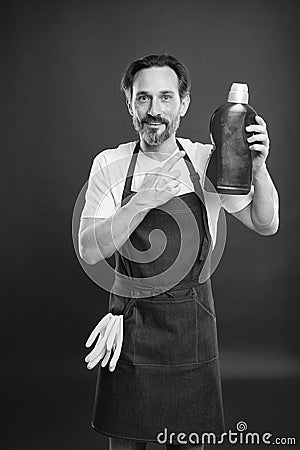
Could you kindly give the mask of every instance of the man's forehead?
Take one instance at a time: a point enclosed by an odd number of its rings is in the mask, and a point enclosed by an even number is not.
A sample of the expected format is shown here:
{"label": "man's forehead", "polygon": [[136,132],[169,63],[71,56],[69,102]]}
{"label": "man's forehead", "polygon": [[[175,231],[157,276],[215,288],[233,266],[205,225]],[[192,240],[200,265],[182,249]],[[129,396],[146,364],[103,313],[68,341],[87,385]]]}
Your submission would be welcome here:
{"label": "man's forehead", "polygon": [[177,75],[174,70],[167,66],[161,67],[153,67],[140,70],[135,76],[133,83],[133,92],[142,91],[149,91],[153,90],[164,91],[171,91],[178,92],[178,79]]}

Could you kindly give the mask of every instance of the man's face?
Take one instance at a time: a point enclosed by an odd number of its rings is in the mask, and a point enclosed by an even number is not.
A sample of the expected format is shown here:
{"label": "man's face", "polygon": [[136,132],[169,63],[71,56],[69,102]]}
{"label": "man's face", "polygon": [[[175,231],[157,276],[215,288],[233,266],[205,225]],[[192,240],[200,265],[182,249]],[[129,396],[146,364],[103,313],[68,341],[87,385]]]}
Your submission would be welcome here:
{"label": "man's face", "polygon": [[133,82],[131,103],[128,105],[130,113],[133,118],[133,124],[136,130],[148,145],[154,146],[162,143],[175,133],[180,123],[180,117],[184,115],[187,109],[189,100],[189,95],[181,102],[178,89],[178,78],[175,72],[168,66],[162,67],[154,67],[143,69],[137,73]]}

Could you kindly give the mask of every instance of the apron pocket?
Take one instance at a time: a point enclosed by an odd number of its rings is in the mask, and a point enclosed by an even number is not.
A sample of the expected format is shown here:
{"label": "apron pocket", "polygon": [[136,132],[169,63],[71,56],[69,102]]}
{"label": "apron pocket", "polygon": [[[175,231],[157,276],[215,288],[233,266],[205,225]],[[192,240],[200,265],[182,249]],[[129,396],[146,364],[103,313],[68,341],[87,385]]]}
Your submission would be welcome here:
{"label": "apron pocket", "polygon": [[198,357],[198,361],[199,363],[208,361],[217,357],[218,353],[217,327],[215,314],[214,309],[212,310],[210,305],[205,302],[196,295],[195,299],[197,307],[197,313],[198,343],[197,347]]}
{"label": "apron pocket", "polygon": [[136,324],[135,355],[135,364],[164,365],[175,365],[197,363],[197,307],[194,299],[186,299],[179,301],[170,301],[166,300],[160,301],[142,300],[138,300],[136,304],[137,317]]}

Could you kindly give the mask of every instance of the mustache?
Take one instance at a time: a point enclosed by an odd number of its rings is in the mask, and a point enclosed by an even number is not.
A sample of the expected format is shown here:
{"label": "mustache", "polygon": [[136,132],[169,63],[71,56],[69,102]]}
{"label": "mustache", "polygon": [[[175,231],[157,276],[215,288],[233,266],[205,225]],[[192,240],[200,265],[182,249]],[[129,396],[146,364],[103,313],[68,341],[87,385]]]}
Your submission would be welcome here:
{"label": "mustache", "polygon": [[168,125],[169,122],[165,119],[160,116],[155,117],[147,115],[147,117],[146,118],[141,120],[141,124],[145,124],[144,123],[148,124],[153,123],[160,124],[164,124]]}

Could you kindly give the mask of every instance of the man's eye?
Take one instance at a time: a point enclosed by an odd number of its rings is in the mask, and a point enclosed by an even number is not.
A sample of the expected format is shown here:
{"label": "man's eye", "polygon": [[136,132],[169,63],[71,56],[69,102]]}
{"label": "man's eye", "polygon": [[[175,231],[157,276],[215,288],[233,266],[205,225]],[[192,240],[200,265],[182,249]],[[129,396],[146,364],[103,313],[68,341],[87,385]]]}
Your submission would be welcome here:
{"label": "man's eye", "polygon": [[138,96],[138,101],[142,103],[147,102],[149,99],[149,97],[145,96],[140,96],[139,98]]}
{"label": "man's eye", "polygon": [[162,98],[164,101],[168,101],[171,100],[172,96],[170,95],[163,95]]}

